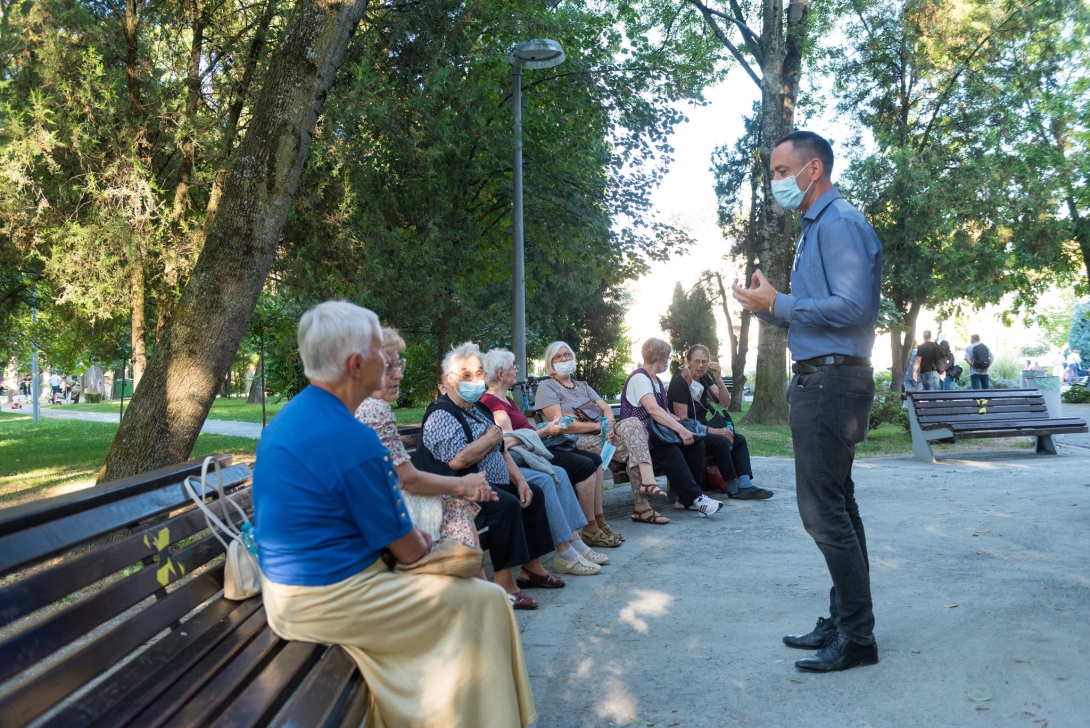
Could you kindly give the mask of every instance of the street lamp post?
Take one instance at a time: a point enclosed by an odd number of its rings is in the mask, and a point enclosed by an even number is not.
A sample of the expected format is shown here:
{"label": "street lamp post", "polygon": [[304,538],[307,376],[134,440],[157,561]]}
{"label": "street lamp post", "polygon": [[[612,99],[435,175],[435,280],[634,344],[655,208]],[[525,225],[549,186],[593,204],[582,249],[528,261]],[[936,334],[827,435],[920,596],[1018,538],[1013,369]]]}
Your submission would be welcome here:
{"label": "street lamp post", "polygon": [[[565,59],[564,51],[558,42],[544,39],[536,39],[516,44],[508,58],[512,66],[515,151],[514,149],[512,201],[513,205],[514,311],[514,345],[517,368],[522,377],[528,376],[526,356],[524,229],[523,220],[522,141],[521,68],[534,69],[545,69],[560,65]],[[521,388],[515,391],[518,409],[525,409],[525,392]]]}

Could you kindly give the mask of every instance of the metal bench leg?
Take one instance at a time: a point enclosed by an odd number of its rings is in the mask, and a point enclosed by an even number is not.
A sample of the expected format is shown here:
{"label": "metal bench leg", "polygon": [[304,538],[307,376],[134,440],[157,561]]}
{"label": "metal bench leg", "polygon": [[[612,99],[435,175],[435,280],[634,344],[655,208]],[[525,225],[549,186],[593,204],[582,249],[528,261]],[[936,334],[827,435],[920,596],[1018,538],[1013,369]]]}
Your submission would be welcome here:
{"label": "metal bench leg", "polygon": [[1058,454],[1052,435],[1037,436],[1036,449],[1036,454],[1050,454],[1054,455]]}
{"label": "metal bench leg", "polygon": [[931,463],[935,462],[933,451],[929,440],[927,440],[919,424],[916,416],[914,402],[908,401],[908,411],[910,419],[910,427],[914,456],[918,460],[925,462]]}

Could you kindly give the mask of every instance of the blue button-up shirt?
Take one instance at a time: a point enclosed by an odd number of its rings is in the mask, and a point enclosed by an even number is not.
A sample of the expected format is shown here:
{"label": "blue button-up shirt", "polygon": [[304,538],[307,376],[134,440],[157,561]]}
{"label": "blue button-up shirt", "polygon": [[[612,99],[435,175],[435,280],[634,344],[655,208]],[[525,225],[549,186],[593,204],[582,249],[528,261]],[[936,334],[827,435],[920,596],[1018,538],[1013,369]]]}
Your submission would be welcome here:
{"label": "blue button-up shirt", "polygon": [[791,279],[791,294],[778,293],[771,313],[757,313],[758,318],[782,328],[788,328],[788,346],[795,361],[836,354],[860,357],[871,357],[879,308],[883,248],[873,228],[858,209],[842,199],[835,187],[817,199],[802,218],[802,233],[796,243],[796,251]]}

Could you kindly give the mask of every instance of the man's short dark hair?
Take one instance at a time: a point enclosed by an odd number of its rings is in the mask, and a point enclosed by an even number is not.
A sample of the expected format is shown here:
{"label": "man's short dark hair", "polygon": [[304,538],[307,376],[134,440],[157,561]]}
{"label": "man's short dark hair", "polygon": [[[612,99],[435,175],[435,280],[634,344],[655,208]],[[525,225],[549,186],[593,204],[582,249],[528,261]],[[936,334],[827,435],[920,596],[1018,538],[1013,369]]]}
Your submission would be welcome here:
{"label": "man's short dark hair", "polygon": [[932,337],[932,332],[929,330],[924,330],[923,333],[923,337],[925,341],[929,341]]}
{"label": "man's short dark hair", "polygon": [[831,175],[834,163],[834,154],[830,143],[823,137],[813,132],[807,131],[794,131],[775,142],[774,148],[788,142],[793,143],[793,149],[798,157],[810,159],[816,158],[821,161],[826,175]]}

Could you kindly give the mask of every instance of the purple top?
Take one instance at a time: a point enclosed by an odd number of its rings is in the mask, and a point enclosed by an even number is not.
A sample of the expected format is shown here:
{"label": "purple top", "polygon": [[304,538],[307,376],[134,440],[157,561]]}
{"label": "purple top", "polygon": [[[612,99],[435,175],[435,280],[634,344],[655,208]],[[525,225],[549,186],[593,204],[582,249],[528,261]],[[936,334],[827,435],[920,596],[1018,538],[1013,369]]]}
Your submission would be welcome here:
{"label": "purple top", "polygon": [[636,417],[647,431],[648,423],[651,417],[645,408],[641,406],[637,407],[630,404],[626,395],[629,383],[633,377],[641,373],[651,380],[652,386],[657,403],[664,409],[669,412],[665,387],[659,378],[651,375],[644,368],[640,367],[629,375],[621,394],[620,414],[619,419],[625,419],[631,417]]}

